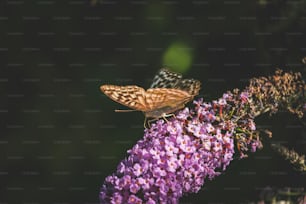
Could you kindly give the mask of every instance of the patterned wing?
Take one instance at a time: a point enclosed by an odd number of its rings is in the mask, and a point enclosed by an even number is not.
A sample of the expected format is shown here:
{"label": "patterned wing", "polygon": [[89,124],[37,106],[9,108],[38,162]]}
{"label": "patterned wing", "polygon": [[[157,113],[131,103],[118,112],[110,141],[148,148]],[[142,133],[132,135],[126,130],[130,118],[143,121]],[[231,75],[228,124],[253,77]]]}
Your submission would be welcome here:
{"label": "patterned wing", "polygon": [[106,85],[102,85],[100,88],[103,93],[113,100],[121,104],[136,110],[143,111],[147,109],[145,101],[145,91],[143,88],[136,86],[124,86]]}
{"label": "patterned wing", "polygon": [[187,103],[191,97],[188,93],[182,90],[177,89],[161,88],[156,88],[152,89],[147,89],[145,97],[148,109],[149,110],[157,109],[165,106],[169,106],[173,107],[177,105],[178,104]]}
{"label": "patterned wing", "polygon": [[150,88],[172,88],[181,80],[182,76],[183,75],[173,72],[172,72],[165,68],[162,68],[156,75],[154,78]]}
{"label": "patterned wing", "polygon": [[193,99],[193,97],[199,93],[200,88],[201,84],[198,80],[190,79],[182,79],[182,75],[170,71],[166,69],[161,69],[154,79],[150,89],[146,91],[142,88],[137,86],[126,86],[104,85],[100,87],[101,91],[113,100],[132,109],[141,111],[145,113],[146,117],[150,117],[157,118],[161,117],[165,114],[171,113],[184,107],[186,103]]}
{"label": "patterned wing", "polygon": [[184,80],[180,80],[173,88],[179,89],[187,92],[192,96],[195,96],[199,94],[199,91],[201,87],[201,82],[197,80],[191,79],[182,79]]}
{"label": "patterned wing", "polygon": [[148,89],[146,92],[146,99],[148,108],[145,112],[146,117],[153,118],[159,118],[163,116],[164,114],[168,114],[180,109],[184,107],[185,103],[186,103],[192,99],[192,97],[189,93],[182,90],[177,89],[161,88],[156,88],[152,89]]}
{"label": "patterned wing", "polygon": [[200,81],[192,79],[182,79],[182,75],[174,72],[172,72],[165,68],[162,68],[154,78],[152,84],[150,88],[168,88],[179,89],[187,92],[191,95],[193,96],[198,95],[201,85]]}

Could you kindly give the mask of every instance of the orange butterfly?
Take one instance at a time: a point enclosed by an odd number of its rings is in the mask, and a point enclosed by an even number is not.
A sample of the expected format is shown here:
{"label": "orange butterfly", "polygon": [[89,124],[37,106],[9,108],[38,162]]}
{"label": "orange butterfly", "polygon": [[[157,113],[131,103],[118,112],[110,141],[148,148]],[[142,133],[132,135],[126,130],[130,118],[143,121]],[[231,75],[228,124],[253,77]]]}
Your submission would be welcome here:
{"label": "orange butterfly", "polygon": [[170,71],[166,69],[161,69],[157,75],[156,75],[150,88],[146,90],[140,87],[133,85],[124,86],[108,85],[102,85],[100,88],[103,93],[113,100],[134,110],[116,110],[117,112],[136,111],[142,111],[145,115],[146,118],[152,118],[157,119],[161,117],[166,118],[168,114],[172,113],[177,110],[184,108],[185,104],[192,100],[199,92],[201,84],[198,80],[190,79],[182,79],[182,75]]}

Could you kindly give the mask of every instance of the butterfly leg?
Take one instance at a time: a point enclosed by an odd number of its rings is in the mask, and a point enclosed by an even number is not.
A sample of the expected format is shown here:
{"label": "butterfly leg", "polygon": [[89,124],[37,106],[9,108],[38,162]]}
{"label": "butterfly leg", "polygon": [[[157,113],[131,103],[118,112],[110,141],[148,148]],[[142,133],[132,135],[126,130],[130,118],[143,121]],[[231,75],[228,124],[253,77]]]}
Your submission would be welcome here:
{"label": "butterfly leg", "polygon": [[144,123],[144,128],[148,128],[146,126],[147,123],[150,129],[151,126],[151,122],[158,120],[161,118],[163,118],[165,122],[166,121],[168,123],[169,123],[169,119],[168,121],[167,117],[174,117],[175,119],[175,114],[162,114],[160,117],[151,119],[149,120],[148,121],[146,117]]}
{"label": "butterfly leg", "polygon": [[160,118],[154,118],[147,121],[147,122],[149,126],[149,129],[151,127],[150,123],[151,125],[151,122],[158,120]]}
{"label": "butterfly leg", "polygon": [[146,118],[145,117],[144,123],[144,127],[145,129],[150,128],[151,128],[151,122],[158,120],[158,118],[154,118],[149,120]]}
{"label": "butterfly leg", "polygon": [[147,118],[145,117],[143,125],[146,130],[147,128],[147,122],[148,124],[150,129],[150,124],[148,122]]}
{"label": "butterfly leg", "polygon": [[168,123],[169,122],[166,117],[168,116],[165,115],[161,117]]}
{"label": "butterfly leg", "polygon": [[170,114],[163,114],[162,117],[166,122],[170,122],[167,120],[167,117],[172,117],[177,118],[174,116],[176,115],[172,113]]}

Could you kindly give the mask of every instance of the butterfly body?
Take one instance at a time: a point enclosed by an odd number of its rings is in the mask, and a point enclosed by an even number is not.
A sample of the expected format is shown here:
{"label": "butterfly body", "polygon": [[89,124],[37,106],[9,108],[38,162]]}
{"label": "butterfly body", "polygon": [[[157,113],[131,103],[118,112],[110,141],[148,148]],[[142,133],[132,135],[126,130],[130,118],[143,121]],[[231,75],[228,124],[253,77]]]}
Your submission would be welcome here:
{"label": "butterfly body", "polygon": [[147,119],[148,118],[152,118],[157,119],[163,117],[167,117],[167,115],[176,111],[177,110],[184,108],[185,104],[179,104],[181,105],[177,105],[170,107],[172,106],[166,106],[156,109],[151,110],[144,113]]}
{"label": "butterfly body", "polygon": [[108,85],[102,85],[100,88],[103,93],[113,100],[134,110],[141,111],[145,114],[146,118],[153,118],[157,119],[175,111],[183,108],[185,104],[192,100],[199,92],[201,83],[199,81],[192,79],[180,79],[183,77],[181,75],[167,70],[163,68],[155,77],[151,86],[149,89],[145,90],[143,88],[133,85],[124,86]]}

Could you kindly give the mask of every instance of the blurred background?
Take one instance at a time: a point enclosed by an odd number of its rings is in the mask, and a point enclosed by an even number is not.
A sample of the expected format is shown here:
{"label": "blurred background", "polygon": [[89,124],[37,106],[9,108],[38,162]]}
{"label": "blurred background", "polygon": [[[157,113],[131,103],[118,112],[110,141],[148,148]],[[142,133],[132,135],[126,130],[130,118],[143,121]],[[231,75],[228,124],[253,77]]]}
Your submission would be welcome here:
{"label": "blurred background", "polygon": [[[98,203],[99,189],[106,176],[114,172],[118,163],[126,156],[126,152],[143,136],[143,123],[144,117],[141,112],[115,113],[113,109],[126,109],[119,104],[112,101],[100,92],[99,86],[103,84],[136,85],[147,88],[158,69],[166,66],[188,78],[195,78],[201,81],[203,85],[199,96],[208,101],[218,98],[226,91],[235,88],[243,89],[248,83],[248,78],[271,75],[278,68],[300,72],[306,77],[306,69],[301,60],[306,54],[306,1],[272,0],[242,1],[228,0],[181,1],[169,0],[160,1],[138,0],[121,1],[113,0],[69,0],[65,1],[45,0],[7,0],[0,3],[0,170],[0,203]],[[262,150],[249,155],[247,159],[233,161],[227,170],[213,181],[207,181],[200,192],[184,197],[181,203],[248,203],[267,199],[271,193],[271,189],[306,189],[305,173],[295,171],[287,161],[271,150],[268,138]],[[273,133],[272,141],[277,141],[304,154],[306,150],[305,144],[306,132],[299,119],[282,111],[270,118],[265,114],[256,120],[258,126],[270,129]],[[285,199],[294,199],[289,192]]]}

